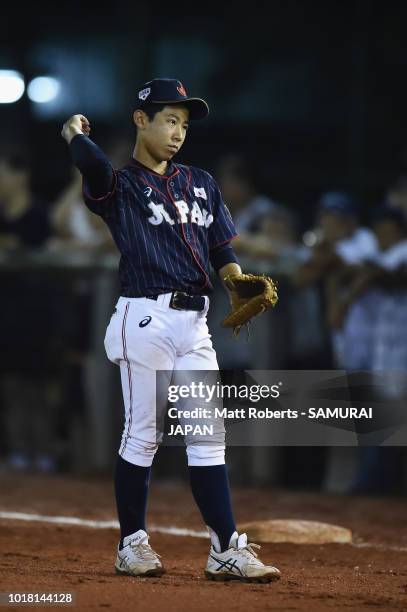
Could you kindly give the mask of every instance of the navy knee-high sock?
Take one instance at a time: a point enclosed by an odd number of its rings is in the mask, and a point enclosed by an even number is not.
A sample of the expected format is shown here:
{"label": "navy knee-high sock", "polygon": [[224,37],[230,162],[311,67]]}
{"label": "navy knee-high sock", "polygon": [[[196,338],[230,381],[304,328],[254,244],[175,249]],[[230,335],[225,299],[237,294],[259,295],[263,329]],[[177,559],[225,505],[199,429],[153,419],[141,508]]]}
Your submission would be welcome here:
{"label": "navy knee-high sock", "polygon": [[219,539],[222,552],[227,549],[231,535],[236,531],[236,527],[233,515],[228,477],[226,465],[216,465],[214,466],[189,466],[189,470],[191,487],[194,498],[199,508],[205,523],[215,531]]}
{"label": "navy knee-high sock", "polygon": [[120,549],[123,545],[123,538],[141,529],[145,530],[145,520],[151,467],[145,467],[132,464],[126,461],[119,455],[117,459],[115,471],[115,492],[117,509],[121,532]]}

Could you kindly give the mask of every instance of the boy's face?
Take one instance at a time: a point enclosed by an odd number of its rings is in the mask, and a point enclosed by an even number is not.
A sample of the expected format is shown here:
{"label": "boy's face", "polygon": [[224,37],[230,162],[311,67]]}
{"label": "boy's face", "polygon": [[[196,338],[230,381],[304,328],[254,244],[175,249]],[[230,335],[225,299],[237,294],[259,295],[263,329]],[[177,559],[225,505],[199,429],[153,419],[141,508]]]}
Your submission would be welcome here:
{"label": "boy's face", "polygon": [[[189,124],[189,111],[185,106],[169,105],[155,115],[152,121],[149,120],[146,114],[141,112],[137,121],[135,116],[135,120],[138,130],[137,138],[142,140],[145,147],[151,156],[158,161],[169,161],[180,149],[184,142]],[[136,110],[135,115],[140,112]]]}

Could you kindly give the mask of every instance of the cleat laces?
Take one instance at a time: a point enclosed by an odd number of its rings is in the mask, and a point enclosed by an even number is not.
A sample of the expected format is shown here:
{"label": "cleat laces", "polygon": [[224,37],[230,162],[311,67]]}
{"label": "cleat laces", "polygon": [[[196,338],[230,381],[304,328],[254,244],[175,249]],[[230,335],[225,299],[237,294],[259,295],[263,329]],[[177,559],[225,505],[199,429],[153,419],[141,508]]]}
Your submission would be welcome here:
{"label": "cleat laces", "polygon": [[245,557],[250,559],[254,556],[256,559],[259,555],[252,549],[254,548],[261,549],[261,546],[255,543],[248,543],[243,547],[234,549],[241,553],[245,556]]}
{"label": "cleat laces", "polygon": [[150,545],[144,543],[140,543],[130,542],[129,546],[130,546],[132,550],[138,558],[142,560],[155,561],[156,559],[161,557],[161,555],[157,554],[151,547]]}

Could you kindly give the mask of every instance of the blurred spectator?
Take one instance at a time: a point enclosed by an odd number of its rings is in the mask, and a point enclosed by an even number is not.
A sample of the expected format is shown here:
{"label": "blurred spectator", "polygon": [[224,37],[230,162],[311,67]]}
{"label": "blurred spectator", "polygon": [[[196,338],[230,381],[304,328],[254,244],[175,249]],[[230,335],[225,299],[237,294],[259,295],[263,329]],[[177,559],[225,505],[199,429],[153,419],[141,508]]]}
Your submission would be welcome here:
{"label": "blurred spectator", "polygon": [[[358,226],[358,209],[352,197],[344,192],[331,191],[323,194],[318,203],[316,227],[304,235],[304,242],[310,248],[303,264],[293,276],[293,281],[296,287],[316,287],[319,295],[319,308],[322,331],[325,322],[324,339],[321,343],[320,360],[323,369],[331,368],[352,369],[365,367],[363,360],[369,351],[369,342],[372,338],[372,329],[365,311],[369,304],[355,304],[349,311],[341,310],[341,297],[346,293],[349,273],[363,261],[372,257],[377,251],[376,239],[371,230]],[[342,486],[337,480],[337,473],[341,473],[341,469],[337,470],[335,465],[343,463],[343,449],[330,449],[327,458],[325,487],[338,492]],[[346,323],[346,334],[342,327],[346,315],[349,319]]]}
{"label": "blurred spectator", "polygon": [[55,464],[55,409],[51,379],[52,366],[55,362],[49,343],[53,335],[54,309],[50,287],[47,282],[22,268],[17,270],[7,267],[7,251],[20,252],[28,248],[39,248],[44,245],[50,233],[48,218],[45,207],[36,200],[30,190],[30,171],[27,162],[19,156],[0,159],[0,251],[4,254],[2,270],[2,292],[0,326],[1,350],[0,355],[1,387],[5,438],[9,453],[8,466],[18,469],[30,468],[45,471],[53,471]]}
{"label": "blurred spectator", "polygon": [[[372,223],[379,249],[370,261],[352,269],[348,276],[346,290],[331,296],[336,304],[336,325],[342,328],[344,340],[342,362],[345,369],[364,369],[376,372],[371,383],[380,390],[381,402],[405,398],[407,391],[406,379],[407,359],[407,247],[406,221],[402,211],[383,206],[374,213]],[[361,493],[397,493],[401,485],[399,453],[395,447],[373,447],[359,449],[358,460],[351,491]],[[359,341],[356,345],[356,335]]]}
{"label": "blurred spectator", "polygon": [[282,205],[274,203],[272,209],[258,218],[257,225],[257,229],[250,234],[250,256],[256,259],[275,259],[280,258],[301,259],[301,254],[303,250],[298,240],[297,229],[297,220],[292,212]]}
{"label": "blurred spectator", "polygon": [[45,208],[33,196],[30,191],[30,174],[28,164],[22,157],[16,155],[11,157],[0,159],[0,248],[36,247],[43,245],[50,233],[48,220]]}
{"label": "blurred spectator", "polygon": [[93,214],[84,206],[82,196],[82,179],[79,172],[74,168],[71,181],[54,204],[51,215],[51,220],[54,236],[49,246],[53,248],[68,248],[86,250],[104,249],[111,250],[115,249],[114,242],[106,225],[98,216]]}
{"label": "blurred spectator", "polygon": [[320,324],[321,316],[317,296],[314,288],[306,287],[299,287],[293,288],[289,281],[306,255],[306,248],[299,243],[298,228],[298,221],[294,213],[282,205],[274,204],[273,209],[259,220],[258,230],[251,235],[251,256],[255,259],[268,260],[273,267],[272,277],[277,275],[279,284],[279,292],[281,303],[285,305],[283,309],[277,308],[273,313],[273,340],[279,347],[280,362],[279,367],[299,369],[303,368],[308,369],[324,362],[322,355],[324,351],[324,339]]}
{"label": "blurred spectator", "polygon": [[[344,340],[342,351],[341,365],[347,369],[379,369],[378,346],[384,342],[380,331],[384,324],[378,325],[385,304],[394,306],[395,312],[388,317],[393,333],[397,326],[397,322],[404,313],[399,304],[405,295],[398,290],[394,295],[390,290],[402,289],[405,276],[402,269],[406,262],[402,261],[406,253],[405,226],[403,212],[384,207],[375,212],[373,219],[373,227],[378,246],[378,251],[358,266],[345,267],[330,279],[328,283],[329,290],[328,315],[332,327],[342,332]],[[389,343],[385,359],[381,358],[381,366],[391,365],[390,352],[395,349],[398,360],[402,360],[402,355],[407,358],[407,343],[405,352],[397,347],[400,339],[402,346],[404,341],[398,331]],[[398,327],[403,328],[403,321]]]}
{"label": "blurred spectator", "polygon": [[275,203],[265,195],[258,193],[253,177],[248,164],[244,159],[237,155],[230,155],[222,158],[218,166],[217,177],[224,200],[231,211],[239,237],[235,239],[233,245],[236,252],[250,256],[255,256],[256,246],[252,239],[252,234],[258,230],[262,219],[273,210]]}
{"label": "blurred spectator", "polygon": [[359,226],[358,219],[358,209],[352,197],[344,192],[326,192],[319,201],[318,206],[317,227],[312,231],[306,233],[304,237],[306,243],[310,248],[307,260],[303,267],[299,270],[296,280],[299,285],[305,285],[326,279],[327,274],[342,267],[354,265],[372,257],[377,252],[377,242],[373,234],[369,229]]}
{"label": "blurred spectator", "polygon": [[[53,249],[70,249],[90,252],[101,251],[109,251],[116,252],[116,247],[110,232],[99,216],[92,214],[83,202],[82,191],[82,178],[80,172],[73,166],[71,180],[53,204],[50,219],[53,232],[53,238],[47,245]],[[126,138],[120,137],[113,137],[106,143],[105,150],[114,167],[121,167],[129,162],[133,143]]]}
{"label": "blurred spectator", "polygon": [[374,257],[377,251],[377,241],[371,230],[358,226],[358,209],[351,196],[343,192],[327,192],[320,198],[318,213],[318,226],[307,238],[313,237],[315,245],[310,248],[307,261],[300,267],[294,277],[295,283],[299,286],[319,285],[323,309],[327,314],[327,320],[333,331],[331,336],[335,367],[347,369],[363,368],[363,357],[367,348],[367,339],[371,333],[371,328],[368,322],[368,315],[365,311],[365,303],[358,304],[356,310],[351,309],[347,311],[346,336],[341,330],[345,312],[342,307],[341,293],[346,291],[346,281],[353,268],[361,263]]}
{"label": "blurred spectator", "polygon": [[[373,349],[371,355],[371,366],[374,371],[405,371],[407,367],[407,242],[406,219],[401,211],[384,207],[375,211],[372,221],[373,229],[377,237],[380,250],[369,264],[365,265],[355,274],[350,287],[347,302],[351,303],[356,300],[362,295],[370,299],[374,309],[374,328]],[[396,395],[400,392],[389,383],[387,390],[390,395]]]}
{"label": "blurred spectator", "polygon": [[388,207],[401,210],[407,219],[407,175],[404,174],[399,176],[396,180],[390,187],[387,191],[386,198],[386,203]]}

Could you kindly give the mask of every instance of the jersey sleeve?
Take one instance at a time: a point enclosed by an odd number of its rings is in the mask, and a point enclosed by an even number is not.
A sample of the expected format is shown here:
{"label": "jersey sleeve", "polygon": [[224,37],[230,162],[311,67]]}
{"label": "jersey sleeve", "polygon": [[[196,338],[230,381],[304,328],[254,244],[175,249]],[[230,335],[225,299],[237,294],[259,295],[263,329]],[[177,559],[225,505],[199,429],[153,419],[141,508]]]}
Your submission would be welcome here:
{"label": "jersey sleeve", "polygon": [[209,240],[209,249],[211,250],[224,244],[226,244],[238,236],[231,214],[227,206],[224,202],[219,188],[215,181],[211,177],[212,187],[211,191],[213,199],[213,221],[209,228],[208,236]]}
{"label": "jersey sleeve", "polygon": [[86,206],[94,213],[104,218],[108,216],[114,201],[114,197],[117,189],[118,177],[118,173],[113,170],[113,181],[110,190],[100,197],[93,197],[90,192],[86,177],[83,177],[82,190],[83,199]]}
{"label": "jersey sleeve", "polygon": [[82,174],[83,180],[83,197],[86,205],[93,212],[104,217],[117,185],[117,176],[109,160],[100,147],[87,136],[83,134],[77,134],[72,139],[69,144],[72,161]]}

